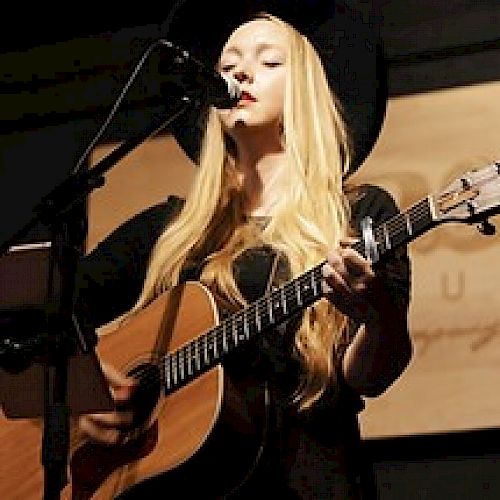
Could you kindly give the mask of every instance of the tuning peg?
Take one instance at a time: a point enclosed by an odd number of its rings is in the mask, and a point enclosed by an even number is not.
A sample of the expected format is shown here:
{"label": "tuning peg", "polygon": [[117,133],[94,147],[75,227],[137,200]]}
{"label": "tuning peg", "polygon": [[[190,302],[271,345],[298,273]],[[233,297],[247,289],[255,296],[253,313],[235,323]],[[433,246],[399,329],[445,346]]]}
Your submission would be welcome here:
{"label": "tuning peg", "polygon": [[488,236],[493,235],[496,233],[496,227],[487,219],[482,220],[478,225],[478,230],[483,234]]}

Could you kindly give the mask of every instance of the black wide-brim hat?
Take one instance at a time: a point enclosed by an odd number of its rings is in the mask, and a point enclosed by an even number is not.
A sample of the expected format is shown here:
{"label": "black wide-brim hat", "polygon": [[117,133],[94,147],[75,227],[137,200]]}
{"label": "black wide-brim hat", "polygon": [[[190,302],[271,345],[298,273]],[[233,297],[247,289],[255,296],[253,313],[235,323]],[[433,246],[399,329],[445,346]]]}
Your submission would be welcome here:
{"label": "black wide-brim hat", "polygon": [[[373,19],[342,2],[333,0],[235,0],[231,3],[224,0],[186,0],[177,2],[163,28],[162,36],[190,53],[211,67],[215,66],[225,41],[237,26],[263,11],[277,16],[290,24],[307,37],[316,49],[322,61],[330,85],[339,100],[351,138],[351,174],[363,163],[371,151],[379,135],[385,115],[387,103],[387,80],[382,48],[377,26]],[[196,107],[173,124],[171,130],[177,141],[191,159],[195,160],[199,150],[204,114]]]}

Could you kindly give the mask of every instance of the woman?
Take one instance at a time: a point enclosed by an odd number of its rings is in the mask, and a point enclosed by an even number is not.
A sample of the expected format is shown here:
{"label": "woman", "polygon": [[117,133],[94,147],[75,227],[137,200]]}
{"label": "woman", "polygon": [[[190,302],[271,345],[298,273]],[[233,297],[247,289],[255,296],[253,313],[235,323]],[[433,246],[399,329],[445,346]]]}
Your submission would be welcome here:
{"label": "woman", "polygon": [[[85,303],[95,324],[100,324],[126,311],[134,287],[142,286],[138,301],[125,315],[128,319],[149,305],[157,296],[188,280],[199,280],[233,310],[247,305],[285,281],[293,279],[324,260],[321,285],[324,297],[226,361],[226,372],[248,390],[249,383],[266,388],[266,443],[254,468],[229,497],[242,499],[271,494],[281,498],[360,498],[362,463],[357,416],[363,406],[362,398],[380,395],[400,376],[412,356],[407,321],[409,279],[407,257],[403,250],[377,269],[353,248],[362,217],[369,215],[377,224],[397,210],[388,194],[374,187],[347,188],[346,177],[353,168],[353,158],[360,154],[347,126],[341,101],[333,95],[320,58],[310,41],[285,21],[270,14],[261,14],[243,22],[232,32],[223,47],[218,63],[218,71],[237,80],[243,96],[231,109],[209,111],[199,157],[199,172],[187,200],[170,199],[164,206],[152,208],[123,225],[81,263],[79,302]],[[117,446],[130,436],[134,414],[134,408],[103,415],[86,415],[81,418],[81,430],[92,440]],[[111,367],[105,367],[118,404],[126,405],[138,385]],[[163,479],[158,477],[149,484],[138,485],[131,496],[153,491]],[[200,490],[206,498],[223,496],[205,485]],[[105,296],[114,296],[113,304],[102,307]],[[121,278],[132,280],[125,295]]]}

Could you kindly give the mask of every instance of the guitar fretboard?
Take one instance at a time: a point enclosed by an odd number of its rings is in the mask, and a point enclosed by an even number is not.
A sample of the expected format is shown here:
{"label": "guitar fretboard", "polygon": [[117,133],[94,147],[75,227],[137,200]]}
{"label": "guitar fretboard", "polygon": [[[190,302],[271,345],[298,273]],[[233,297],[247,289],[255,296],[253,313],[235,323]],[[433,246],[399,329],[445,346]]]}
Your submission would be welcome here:
{"label": "guitar fretboard", "polygon": [[[166,394],[172,392],[221,362],[224,357],[256,336],[276,327],[298,312],[311,305],[323,296],[321,283],[323,262],[253,302],[244,308],[221,321],[218,325],[177,350],[166,355],[163,359],[163,379]],[[414,205],[405,212],[397,214],[373,229],[373,238],[379,258],[411,240],[431,227],[434,223],[430,199],[425,198]],[[366,256],[365,242],[360,240],[353,246],[359,253]]]}

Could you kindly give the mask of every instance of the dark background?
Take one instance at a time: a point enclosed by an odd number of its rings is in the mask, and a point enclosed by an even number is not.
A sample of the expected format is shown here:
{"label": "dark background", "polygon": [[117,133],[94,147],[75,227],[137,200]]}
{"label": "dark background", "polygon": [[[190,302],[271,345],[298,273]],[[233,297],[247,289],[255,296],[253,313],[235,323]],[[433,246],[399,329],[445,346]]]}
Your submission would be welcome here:
{"label": "dark background", "polygon": [[[32,209],[39,199],[67,176],[109,112],[132,69],[152,40],[163,36],[161,29],[172,2],[163,2],[156,7],[149,4],[105,4],[70,4],[56,9],[46,3],[28,7],[24,4],[9,4],[9,13],[4,11],[0,20],[0,215],[0,244],[8,240],[33,216]],[[500,80],[500,0],[379,0],[375,2],[350,1],[367,15],[380,18],[382,38],[388,65],[388,88],[391,97],[446,88]],[[500,498],[500,442],[498,429],[483,429],[442,435],[401,437],[366,441],[366,451],[373,459],[377,493],[381,499],[455,499]],[[126,98],[103,140],[126,139],[137,135],[161,114],[160,84],[156,74],[158,61],[151,58]],[[32,233],[43,236],[45,227],[36,227]]]}

